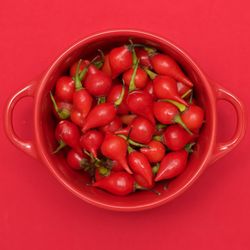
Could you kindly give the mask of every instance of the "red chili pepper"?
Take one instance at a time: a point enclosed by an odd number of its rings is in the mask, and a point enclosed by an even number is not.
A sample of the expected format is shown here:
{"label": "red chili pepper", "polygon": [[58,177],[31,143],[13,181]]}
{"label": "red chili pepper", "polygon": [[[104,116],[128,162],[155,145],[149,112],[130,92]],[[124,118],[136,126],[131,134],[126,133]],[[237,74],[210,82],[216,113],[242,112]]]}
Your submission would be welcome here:
{"label": "red chili pepper", "polygon": [[165,149],[164,145],[161,142],[153,140],[146,145],[149,147],[144,147],[140,148],[140,151],[146,156],[150,163],[156,163],[161,161],[165,154]]}
{"label": "red chili pepper", "polygon": [[137,90],[139,91],[134,91],[128,94],[127,101],[127,105],[130,111],[135,114],[138,115],[142,116],[146,118],[154,124],[155,124],[155,122],[153,112],[153,100],[151,96],[146,92],[141,90]]}
{"label": "red chili pepper", "polygon": [[193,140],[193,136],[191,135],[181,127],[178,125],[172,125],[168,127],[167,127],[162,136],[162,140],[163,142],[170,150],[177,151],[185,147],[185,145]]}
{"label": "red chili pepper", "polygon": [[181,115],[181,119],[190,130],[195,130],[200,128],[201,127],[204,120],[204,110],[200,107],[196,105],[190,105]]}
{"label": "red chili pepper", "polygon": [[148,52],[143,48],[135,48],[136,55],[140,63],[140,65],[141,65],[148,68],[152,68],[152,66],[149,56]]}
{"label": "red chili pepper", "polygon": [[[115,103],[120,97],[124,87],[123,86],[121,83],[115,83],[117,84],[113,85],[107,97],[107,102],[111,103]],[[124,91],[125,90],[123,99],[121,103],[117,108],[117,114],[119,114],[123,115],[128,114],[129,110],[126,103],[126,99],[128,94],[128,89],[125,87]]]}
{"label": "red chili pepper", "polygon": [[56,118],[60,120],[68,119],[70,117],[72,110],[72,104],[68,102],[60,101],[56,101],[51,92],[50,91],[50,96],[53,106],[53,112]]}
{"label": "red chili pepper", "polygon": [[72,149],[67,153],[67,162],[71,168],[78,170],[83,169],[84,169],[88,166],[89,162],[89,158],[86,154],[82,153],[80,154],[76,152]]}
{"label": "red chili pepper", "polygon": [[192,133],[183,121],[181,117],[180,113],[177,107],[174,105],[170,103],[161,101],[157,101],[159,102],[154,102],[153,108],[154,114],[157,120],[163,124],[167,124],[167,125],[175,123],[177,123],[183,127],[188,133],[192,134]]}
{"label": "red chili pepper", "polygon": [[63,120],[58,123],[55,130],[55,135],[56,139],[59,143],[59,144],[58,148],[53,152],[56,153],[61,149],[67,145],[74,149],[77,153],[81,152],[79,141],[80,137],[80,133],[78,127],[73,123],[66,120]]}
{"label": "red chili pepper", "polygon": [[164,75],[172,77],[176,80],[185,84],[188,86],[192,87],[193,85],[191,81],[186,77],[176,62],[169,56],[162,54],[159,53],[154,55],[150,58],[154,71],[155,69],[155,72],[161,75]]}
{"label": "red chili pepper", "polygon": [[[147,186],[152,186],[153,184],[153,175],[152,171],[151,166],[148,160],[144,154],[140,152],[136,151],[133,151],[129,153],[128,158],[128,163],[131,169],[135,174],[139,175],[144,179],[147,184]],[[139,185],[145,184],[137,181]]]}
{"label": "red chili pepper", "polygon": [[110,66],[112,73],[112,77],[113,79],[117,77],[120,74],[131,68],[133,59],[132,58],[132,53],[129,49],[128,46],[124,45],[125,46],[118,47],[111,50],[109,54],[109,60]]}
{"label": "red chili pepper", "polygon": [[119,162],[128,173],[132,174],[132,172],[129,167],[126,160],[127,150],[128,144],[126,140],[118,136],[114,135],[110,133],[106,133],[106,135],[103,142],[101,146],[101,151],[104,156],[112,160]]}
{"label": "red chili pepper", "polygon": [[125,128],[118,130],[114,133],[127,136],[134,141],[139,143],[146,144],[150,142],[155,131],[155,128],[151,122],[143,117],[139,117],[141,116],[134,118],[130,125]]}
{"label": "red chili pepper", "polygon": [[127,195],[135,191],[135,181],[133,177],[129,174],[125,172],[114,172],[109,175],[109,176],[98,181],[93,184],[94,187],[98,187],[107,191],[113,194],[120,195]]}
{"label": "red chili pepper", "polygon": [[57,100],[68,102],[72,102],[73,96],[75,89],[74,84],[74,80],[70,77],[66,76],[62,76],[57,80],[55,88],[55,95]]}
{"label": "red chili pepper", "polygon": [[90,130],[86,132],[86,133],[81,136],[80,140],[80,144],[82,148],[92,154],[94,158],[97,158],[97,152],[100,147],[102,143],[104,138],[103,133],[97,130]]}
{"label": "red chili pepper", "polygon": [[159,169],[155,178],[155,181],[158,181],[166,179],[170,179],[174,177],[175,177],[183,172],[187,164],[188,153],[187,151],[183,149],[183,150],[168,153],[163,159],[160,164],[160,165]]}
{"label": "red chili pepper", "polygon": [[113,133],[117,130],[118,130],[122,127],[122,123],[121,119],[117,116],[116,116],[113,121],[112,121],[108,124],[100,128],[100,130],[102,130],[104,132],[109,132]]}
{"label": "red chili pepper", "polygon": [[85,120],[84,124],[82,128],[82,131],[85,132],[90,129],[99,127],[104,126],[108,124],[113,121],[116,115],[116,109],[114,105],[110,103],[101,103],[94,107],[89,113]]}
{"label": "red chili pepper", "polygon": [[[146,85],[148,81],[148,77],[145,71],[142,69],[138,67],[135,74],[134,80],[136,89],[143,89]],[[130,84],[134,71],[134,69],[132,68],[123,73],[123,80],[128,87],[130,86]]]}
{"label": "red chili pepper", "polygon": [[86,83],[84,85],[85,87],[91,95],[98,97],[102,96],[106,96],[108,94],[112,84],[112,80],[111,79],[108,75],[103,72],[99,70],[98,70],[93,74],[88,74],[84,82]]}

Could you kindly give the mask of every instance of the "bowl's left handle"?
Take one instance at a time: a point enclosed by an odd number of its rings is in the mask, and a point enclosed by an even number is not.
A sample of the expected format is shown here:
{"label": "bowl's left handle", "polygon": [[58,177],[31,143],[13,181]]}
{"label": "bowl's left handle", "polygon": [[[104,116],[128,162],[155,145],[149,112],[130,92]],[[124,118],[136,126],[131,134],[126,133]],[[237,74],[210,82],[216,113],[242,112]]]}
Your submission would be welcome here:
{"label": "bowl's left handle", "polygon": [[216,95],[217,100],[223,100],[230,103],[234,108],[236,113],[237,124],[236,127],[235,131],[233,135],[228,141],[224,142],[217,142],[217,144],[211,162],[212,163],[216,161],[223,156],[228,153],[234,148],[238,145],[243,138],[246,130],[246,114],[245,109],[243,104],[236,96],[216,83],[214,83],[214,88]]}
{"label": "bowl's left handle", "polygon": [[37,158],[37,153],[35,145],[32,141],[25,141],[23,140],[15,133],[13,123],[13,111],[16,105],[19,101],[20,100],[25,97],[34,97],[34,94],[35,82],[18,91],[14,96],[13,96],[9,99],[5,108],[5,112],[4,123],[6,134],[12,143],[18,148],[31,156],[35,158]]}

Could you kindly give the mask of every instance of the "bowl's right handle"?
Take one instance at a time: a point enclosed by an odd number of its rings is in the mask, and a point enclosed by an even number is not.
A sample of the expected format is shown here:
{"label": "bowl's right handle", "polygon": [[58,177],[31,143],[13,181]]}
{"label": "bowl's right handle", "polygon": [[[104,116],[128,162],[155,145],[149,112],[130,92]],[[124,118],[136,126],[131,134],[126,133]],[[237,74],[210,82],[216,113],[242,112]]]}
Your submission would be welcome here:
{"label": "bowl's right handle", "polygon": [[214,89],[216,94],[217,101],[219,100],[223,100],[229,102],[234,108],[236,112],[237,122],[236,129],[232,137],[228,141],[220,143],[221,142],[217,142],[211,161],[212,164],[214,162],[228,153],[239,144],[241,140],[242,140],[246,130],[246,115],[244,106],[242,102],[234,95],[216,83],[213,82]]}
{"label": "bowl's right handle", "polygon": [[36,82],[32,82],[31,84],[25,87],[19,91],[9,99],[5,108],[5,113],[4,122],[5,130],[6,134],[10,140],[15,146],[31,156],[35,158],[37,158],[37,153],[36,148],[34,142],[30,141],[25,141],[23,140],[15,133],[13,125],[13,111],[16,105],[19,101],[20,100],[25,97],[34,97],[34,90]]}

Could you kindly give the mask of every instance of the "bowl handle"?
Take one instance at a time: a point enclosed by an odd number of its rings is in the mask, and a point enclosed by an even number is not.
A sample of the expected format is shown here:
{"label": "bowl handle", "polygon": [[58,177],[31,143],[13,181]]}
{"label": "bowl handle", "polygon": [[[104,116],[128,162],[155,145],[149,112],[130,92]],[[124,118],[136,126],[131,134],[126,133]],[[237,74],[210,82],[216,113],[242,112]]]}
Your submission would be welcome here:
{"label": "bowl handle", "polygon": [[5,108],[5,112],[4,123],[6,134],[10,140],[15,146],[31,156],[35,158],[37,158],[37,152],[34,143],[31,141],[25,141],[23,140],[15,133],[13,125],[13,111],[16,105],[22,98],[27,97],[34,97],[34,93],[35,83],[37,82],[31,83],[31,84],[20,90],[13,96],[9,99]]}
{"label": "bowl handle", "polygon": [[217,142],[214,153],[213,154],[211,159],[211,163],[215,162],[229,152],[238,145],[243,138],[246,130],[246,115],[244,106],[242,102],[234,95],[219,85],[214,83],[214,89],[216,96],[217,101],[219,100],[223,100],[228,102],[234,107],[236,114],[237,119],[237,123],[235,131],[232,137],[226,142],[220,142],[222,143]]}

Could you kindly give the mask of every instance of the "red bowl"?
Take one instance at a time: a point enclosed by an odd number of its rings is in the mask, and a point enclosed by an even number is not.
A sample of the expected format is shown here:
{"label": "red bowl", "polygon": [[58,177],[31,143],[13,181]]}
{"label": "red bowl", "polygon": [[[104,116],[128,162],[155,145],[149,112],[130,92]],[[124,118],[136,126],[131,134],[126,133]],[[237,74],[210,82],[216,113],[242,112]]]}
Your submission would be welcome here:
{"label": "red bowl", "polygon": [[[29,85],[19,91],[9,100],[5,110],[5,127],[6,133],[13,144],[28,154],[38,159],[44,163],[61,183],[69,190],[83,200],[96,206],[112,210],[127,211],[134,211],[143,210],[159,206],[173,199],[182,193],[196,180],[209,164],[220,158],[232,150],[241,140],[245,132],[246,120],[244,109],[240,100],[228,91],[222,87],[208,79],[200,69],[186,53],[168,40],[155,35],[139,31],[131,30],[113,30],[96,34],[83,39],[78,42],[61,54],[43,75],[40,79],[32,81]],[[203,127],[194,152],[191,156],[186,170],[180,176],[169,183],[167,191],[163,189],[160,183],[156,188],[162,191],[160,196],[145,191],[139,192],[123,197],[118,197],[93,187],[86,185],[89,181],[88,176],[70,169],[67,165],[64,158],[61,154],[55,155],[51,153],[56,148],[56,142],[54,136],[54,121],[52,117],[51,105],[49,96],[49,92],[53,87],[57,78],[65,72],[73,62],[77,61],[81,57],[86,57],[90,55],[100,48],[107,49],[120,44],[127,43],[128,38],[132,38],[135,43],[143,43],[147,45],[155,47],[173,57],[183,68],[194,84],[196,96],[201,106],[205,109],[206,117],[206,122]],[[35,135],[33,141],[24,141],[17,136],[13,128],[12,117],[13,110],[20,99],[29,96],[34,98],[34,118],[33,123]],[[224,100],[232,104],[235,109],[237,116],[237,128],[232,138],[224,143],[218,143],[216,134],[218,122],[216,114],[217,110],[216,104],[218,100]]]}

